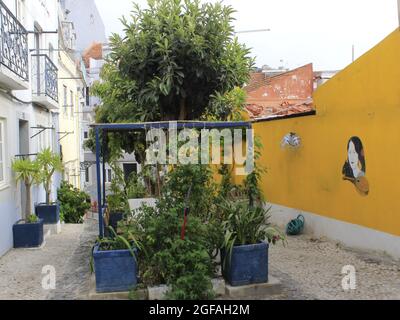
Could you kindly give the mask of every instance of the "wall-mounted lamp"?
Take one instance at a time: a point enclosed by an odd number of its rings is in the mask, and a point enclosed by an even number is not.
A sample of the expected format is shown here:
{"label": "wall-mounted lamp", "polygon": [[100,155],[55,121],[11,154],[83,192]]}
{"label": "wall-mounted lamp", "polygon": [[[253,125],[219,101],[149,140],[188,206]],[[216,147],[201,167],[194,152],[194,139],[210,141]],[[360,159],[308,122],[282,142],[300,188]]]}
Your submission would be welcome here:
{"label": "wall-mounted lamp", "polygon": [[293,148],[297,148],[300,147],[301,143],[301,138],[295,133],[291,132],[284,137],[281,143],[282,148],[289,147]]}

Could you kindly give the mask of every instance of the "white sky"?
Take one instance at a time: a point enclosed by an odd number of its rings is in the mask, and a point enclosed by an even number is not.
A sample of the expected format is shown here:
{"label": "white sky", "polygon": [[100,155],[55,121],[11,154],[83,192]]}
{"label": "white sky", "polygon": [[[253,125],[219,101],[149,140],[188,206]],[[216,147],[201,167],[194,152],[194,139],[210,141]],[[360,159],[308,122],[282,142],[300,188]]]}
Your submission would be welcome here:
{"label": "white sky", "polygon": [[[398,27],[398,21],[397,0],[223,0],[224,3],[233,6],[237,11],[235,25],[237,31],[270,28],[270,32],[239,34],[239,40],[252,49],[252,55],[256,57],[256,64],[260,67],[265,64],[275,67],[282,65],[289,68],[294,68],[312,62],[315,70],[334,70],[343,68],[352,62],[352,45],[354,44],[356,58],[366,52]],[[107,33],[117,32],[122,34],[122,26],[118,19],[123,15],[128,16],[132,6],[132,0],[95,0],[105,23]],[[135,0],[142,6],[146,5],[147,0]]]}

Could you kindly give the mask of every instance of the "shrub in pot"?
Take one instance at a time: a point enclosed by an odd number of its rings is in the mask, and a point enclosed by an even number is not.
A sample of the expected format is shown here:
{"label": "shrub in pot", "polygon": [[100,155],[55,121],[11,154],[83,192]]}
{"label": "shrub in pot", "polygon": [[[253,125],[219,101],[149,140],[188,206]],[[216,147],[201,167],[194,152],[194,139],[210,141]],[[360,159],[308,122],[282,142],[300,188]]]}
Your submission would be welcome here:
{"label": "shrub in pot", "polygon": [[13,225],[13,234],[14,248],[21,248],[38,247],[42,245],[43,241],[43,220],[38,218],[35,214],[32,214],[31,193],[31,189],[32,185],[36,184],[39,178],[39,170],[38,163],[30,160],[31,159],[22,159],[13,161],[12,168],[16,175],[16,180],[24,183],[26,192],[26,205],[22,219]]}
{"label": "shrub in pot", "polygon": [[129,212],[129,208],[127,196],[127,182],[125,179],[124,173],[123,171],[116,162],[111,162],[110,165],[112,169],[113,173],[111,184],[109,189],[110,193],[106,198],[107,206],[104,223],[105,223],[105,236],[113,236],[109,232],[109,226],[117,231],[118,223],[124,218],[125,214]]}
{"label": "shrub in pot", "polygon": [[283,233],[270,225],[268,221],[269,217],[269,211],[260,206],[251,206],[248,200],[237,199],[235,200],[227,200],[221,207],[225,216],[225,220],[223,226],[225,233],[224,243],[221,252],[222,272],[224,277],[231,285],[236,286],[268,282],[268,251],[270,243],[274,244],[279,240],[285,241]]}
{"label": "shrub in pot", "polygon": [[89,210],[91,206],[90,201],[90,196],[84,192],[74,187],[67,182],[63,181],[60,187],[57,192],[58,198],[60,205],[60,219],[66,223],[71,223],[76,224],[83,223],[83,218],[87,210]]}
{"label": "shrub in pot", "polygon": [[128,211],[125,197],[119,193],[115,193],[107,196],[107,207],[105,213],[105,221],[104,219],[105,227],[105,237],[112,236],[112,235],[109,231],[109,227],[111,227],[115,230],[117,230],[119,222],[123,219],[126,212]]}
{"label": "shrub in pot", "polygon": [[45,149],[37,155],[37,162],[40,170],[39,173],[40,180],[45,190],[46,194],[46,203],[37,204],[35,207],[35,212],[37,216],[43,220],[45,224],[57,224],[60,220],[60,207],[58,202],[54,203],[51,199],[51,193],[52,179],[55,172],[59,172],[63,170],[62,162],[60,156],[54,153],[53,153],[49,148]]}
{"label": "shrub in pot", "polygon": [[98,239],[98,240],[93,249],[92,262],[92,272],[94,269],[96,281],[96,292],[116,292],[129,291],[135,288],[137,284],[137,276],[138,270],[136,258],[137,252],[136,248],[137,244],[132,238],[127,238],[117,234],[110,226],[110,232],[113,236],[109,238]]}

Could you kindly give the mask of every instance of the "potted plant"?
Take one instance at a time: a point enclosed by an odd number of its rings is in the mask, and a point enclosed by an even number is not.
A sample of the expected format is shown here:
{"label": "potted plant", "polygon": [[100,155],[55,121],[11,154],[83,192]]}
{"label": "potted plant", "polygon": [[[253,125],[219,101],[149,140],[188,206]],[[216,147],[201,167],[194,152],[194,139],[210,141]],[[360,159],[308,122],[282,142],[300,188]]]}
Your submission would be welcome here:
{"label": "potted plant", "polygon": [[114,194],[107,195],[107,206],[105,214],[105,236],[113,236],[109,232],[109,227],[111,227],[115,230],[117,230],[119,222],[123,219],[126,212],[128,211],[127,206],[127,201],[122,191],[118,191],[113,193]]}
{"label": "potted plant", "polygon": [[254,206],[250,205],[248,200],[235,199],[237,200],[226,200],[222,207],[225,218],[223,225],[225,236],[224,243],[221,252],[222,272],[225,279],[233,286],[238,286],[251,284],[268,282],[268,251],[270,242],[274,244],[279,240],[285,241],[283,233],[270,225],[268,221],[269,217],[269,211],[260,206]]}
{"label": "potted plant", "polygon": [[60,203],[60,220],[66,223],[79,224],[83,223],[85,214],[90,208],[90,196],[86,193],[74,187],[64,180],[57,191],[58,202]]}
{"label": "potted plant", "polygon": [[130,177],[127,186],[127,195],[129,206],[130,211],[133,212],[138,209],[144,204],[150,207],[155,207],[157,202],[155,198],[149,196],[147,189],[137,174],[133,173]]}
{"label": "potted plant", "polygon": [[98,239],[93,249],[92,261],[91,265],[92,269],[95,273],[96,283],[96,291],[100,293],[103,292],[116,292],[129,291],[135,288],[137,284],[137,276],[138,270],[136,258],[137,250],[133,244],[137,245],[136,241],[133,241],[132,237],[128,238],[117,234],[111,226],[110,228],[110,232],[113,236],[109,238]]}
{"label": "potted plant", "polygon": [[25,211],[21,220],[20,220],[13,225],[13,232],[14,248],[40,247],[43,242],[43,220],[38,218],[35,214],[32,214],[31,191],[31,187],[38,182],[39,176],[39,170],[38,163],[30,160],[31,159],[20,159],[13,162],[12,167],[13,170],[16,174],[16,180],[24,182],[26,193],[26,204]]}
{"label": "potted plant", "polygon": [[35,212],[37,216],[43,220],[45,224],[57,224],[60,220],[60,207],[58,202],[52,202],[51,197],[52,178],[55,172],[61,172],[63,168],[62,163],[60,156],[54,153],[48,148],[37,155],[37,162],[39,166],[40,170],[39,176],[45,190],[46,194],[46,203],[37,204],[35,207]]}
{"label": "potted plant", "polygon": [[113,174],[112,176],[111,183],[108,190],[111,193],[107,195],[106,199],[107,207],[106,207],[104,224],[105,230],[105,237],[112,236],[112,235],[109,231],[109,226],[117,231],[118,223],[119,221],[123,220],[124,216],[129,210],[126,192],[126,183],[123,171],[119,166],[117,162],[113,161],[115,162],[110,162],[110,166],[112,169]]}

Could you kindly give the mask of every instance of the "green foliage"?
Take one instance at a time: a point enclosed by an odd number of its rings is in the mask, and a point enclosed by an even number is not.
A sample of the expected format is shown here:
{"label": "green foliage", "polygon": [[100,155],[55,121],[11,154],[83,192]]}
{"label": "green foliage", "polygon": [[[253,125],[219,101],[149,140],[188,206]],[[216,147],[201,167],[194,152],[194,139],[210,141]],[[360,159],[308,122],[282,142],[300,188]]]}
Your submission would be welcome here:
{"label": "green foliage", "polygon": [[145,198],[147,195],[147,191],[145,186],[144,185],[143,181],[140,180],[138,175],[137,174],[133,172],[129,178],[129,180],[127,186],[127,198],[130,199],[134,199]]}
{"label": "green foliage", "polygon": [[32,161],[28,158],[26,159],[18,159],[12,163],[12,169],[16,175],[16,181],[21,181],[25,184],[26,192],[26,205],[24,218],[28,221],[32,221],[37,215],[32,214],[31,201],[31,187],[35,184],[40,183],[40,175],[39,166],[37,161]]}
{"label": "green foliage", "polygon": [[39,219],[35,214],[30,214],[26,220],[26,221],[28,224],[31,223],[36,223],[40,220]]}
{"label": "green foliage", "polygon": [[265,168],[259,165],[259,160],[261,156],[261,151],[263,147],[261,140],[259,136],[254,136],[254,169],[251,173],[246,176],[244,183],[244,189],[248,197],[251,206],[257,203],[261,204],[264,199],[262,192],[259,186],[262,174],[266,172]]}
{"label": "green foliage", "polygon": [[189,205],[190,206],[191,214],[201,218],[204,222],[210,220],[210,218],[216,210],[215,202],[215,198],[217,187],[212,178],[212,171],[208,165],[177,165],[169,172],[163,186],[162,193],[167,202],[172,206],[181,206],[183,211],[183,205],[190,186],[192,186]]}
{"label": "green foliage", "polygon": [[55,172],[60,172],[63,170],[63,166],[62,161],[59,155],[52,152],[50,148],[47,148],[40,152],[37,156],[36,160],[38,164],[40,170],[39,175],[40,173],[40,180],[43,184],[44,188],[46,192],[46,203],[51,205],[51,190],[52,178]]}
{"label": "green foliage", "polygon": [[58,200],[60,203],[60,219],[66,223],[71,223],[75,224],[79,223],[83,223],[83,218],[87,210],[90,209],[90,196],[84,192],[74,187],[70,184],[64,181],[63,180],[60,187],[57,192],[58,196]]}
{"label": "green foliage", "polygon": [[39,167],[37,162],[33,161],[28,158],[24,159],[20,159],[16,160],[12,163],[12,170],[15,172],[16,176],[16,181],[22,181],[23,183],[32,185],[36,182],[39,182]]}
{"label": "green foliage", "polygon": [[[169,284],[171,289],[167,296],[172,299],[208,299],[213,297],[211,281],[216,266],[212,259],[212,255],[222,242],[223,238],[222,230],[213,219],[214,195],[214,187],[211,183],[211,171],[205,166],[177,166],[167,174],[166,181],[156,208],[143,207],[138,211],[133,219],[119,227],[123,234],[129,233],[135,235],[137,240],[142,246],[139,252],[139,268],[141,281],[146,285]],[[181,228],[183,222],[185,203],[184,199],[191,183],[192,191],[190,199],[190,212],[184,241],[180,240]]]}
{"label": "green foliage", "polygon": [[110,187],[110,193],[107,197],[107,203],[110,213],[121,213],[129,212],[128,196],[127,195],[128,183],[125,179],[124,173],[117,162],[111,162],[110,166],[112,169],[113,174]]}
{"label": "green foliage", "polygon": [[[203,4],[198,0],[148,0],[148,9],[142,9],[135,3],[129,19],[122,18],[126,34],[122,37],[114,33],[110,41],[111,52],[108,60],[101,73],[101,80],[93,86],[93,94],[101,98],[102,104],[96,109],[96,122],[110,123],[139,122],[147,122],[165,120],[198,120],[205,116],[223,120],[231,113],[235,114],[244,101],[244,92],[240,89],[248,80],[253,61],[249,56],[250,50],[239,43],[234,35],[233,18],[234,8],[218,3],[214,4],[208,3]],[[135,151],[139,162],[143,163],[145,142],[143,133],[132,133],[128,134],[112,133],[107,136],[107,143],[112,153],[122,149],[130,153]],[[93,149],[94,145],[92,140],[86,145]]]}
{"label": "green foliage", "polygon": [[215,295],[213,291],[211,280],[213,272],[211,259],[207,251],[202,245],[189,239],[182,240],[178,239],[173,242],[169,248],[161,252],[157,257],[159,261],[168,272],[168,276],[167,283],[171,284],[171,288],[167,293],[167,298],[175,300],[204,300],[212,299]]}
{"label": "green foliage", "polygon": [[223,94],[219,93],[213,94],[213,99],[202,118],[208,121],[218,121],[225,120],[234,121],[240,121],[244,120],[242,114],[246,101],[246,93],[243,89],[239,87],[235,87],[234,89]]}
{"label": "green foliage", "polygon": [[[278,229],[272,226],[268,221],[270,217],[269,213],[270,209],[266,209],[249,205],[248,199],[242,198],[244,199],[225,200],[220,206],[221,209],[224,215],[224,220],[222,225],[225,235],[223,246],[224,251],[230,258],[233,246],[257,244],[258,243],[266,240],[270,243],[274,244],[280,240],[285,244],[285,235]],[[226,264],[229,260],[225,256],[223,259]]]}

